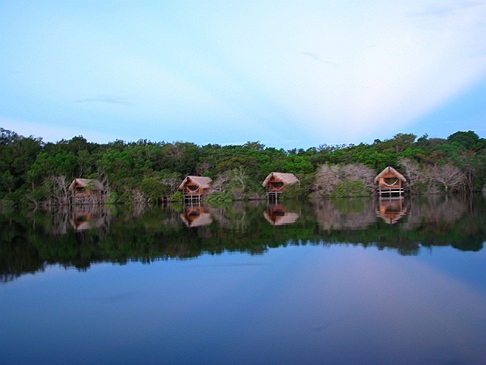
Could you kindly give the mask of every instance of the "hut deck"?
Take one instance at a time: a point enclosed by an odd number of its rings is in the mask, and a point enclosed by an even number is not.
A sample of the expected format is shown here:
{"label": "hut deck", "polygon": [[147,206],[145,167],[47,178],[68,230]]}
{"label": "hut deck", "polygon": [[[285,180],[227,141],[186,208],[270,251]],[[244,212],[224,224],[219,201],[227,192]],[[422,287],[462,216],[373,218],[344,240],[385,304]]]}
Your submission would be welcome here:
{"label": "hut deck", "polygon": [[383,196],[402,196],[404,193],[404,189],[402,188],[379,188],[377,192],[380,197]]}

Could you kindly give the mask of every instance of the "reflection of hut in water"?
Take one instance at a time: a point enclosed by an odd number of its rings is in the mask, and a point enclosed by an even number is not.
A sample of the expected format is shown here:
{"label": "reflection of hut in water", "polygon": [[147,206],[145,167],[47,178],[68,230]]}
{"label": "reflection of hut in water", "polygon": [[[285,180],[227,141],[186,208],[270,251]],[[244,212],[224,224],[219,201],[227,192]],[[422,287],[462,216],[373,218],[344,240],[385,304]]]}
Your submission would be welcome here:
{"label": "reflection of hut in water", "polygon": [[282,205],[269,205],[264,213],[265,219],[271,224],[277,226],[295,223],[299,217],[299,214],[294,212],[287,212]]}
{"label": "reflection of hut in water", "polygon": [[99,204],[103,202],[105,197],[105,192],[103,184],[97,180],[91,179],[75,178],[69,186],[68,189],[71,193],[72,199],[72,203],[76,205],[86,205]]}
{"label": "reflection of hut in water", "polygon": [[377,211],[377,216],[382,218],[387,224],[394,224],[398,222],[402,217],[406,215],[407,211],[407,208],[404,203],[404,200],[401,196],[400,198],[390,199],[379,199],[379,203]]}
{"label": "reflection of hut in water", "polygon": [[192,207],[186,207],[184,212],[180,216],[183,222],[189,227],[195,227],[207,225],[212,223],[212,218],[210,213],[202,206],[196,206]]}
{"label": "reflection of hut in water", "polygon": [[268,198],[273,198],[277,199],[280,194],[284,192],[287,186],[292,185],[299,182],[298,178],[294,174],[290,173],[271,172],[266,178],[262,184],[263,187],[265,187]]}
{"label": "reflection of hut in water", "polygon": [[85,205],[74,207],[70,220],[71,224],[76,231],[79,231],[96,228],[100,228],[106,224],[107,217],[107,213],[105,207],[98,205]]}
{"label": "reflection of hut in water", "polygon": [[182,190],[185,202],[200,202],[201,198],[206,194],[212,180],[208,177],[194,176],[187,176],[182,182],[179,187],[179,190]]}
{"label": "reflection of hut in water", "polygon": [[378,195],[383,196],[383,195],[388,196],[398,195],[399,196],[403,195],[404,190],[403,189],[402,183],[406,182],[405,177],[392,167],[388,166],[379,174],[375,177],[374,182],[377,186],[377,191]]}

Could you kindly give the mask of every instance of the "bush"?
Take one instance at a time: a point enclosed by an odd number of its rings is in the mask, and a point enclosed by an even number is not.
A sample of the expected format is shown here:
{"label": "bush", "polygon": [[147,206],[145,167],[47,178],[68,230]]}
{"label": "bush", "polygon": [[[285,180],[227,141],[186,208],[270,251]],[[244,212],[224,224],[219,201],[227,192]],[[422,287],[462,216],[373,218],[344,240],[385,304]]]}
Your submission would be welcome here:
{"label": "bush", "polygon": [[207,200],[208,203],[213,204],[218,204],[225,203],[233,201],[233,199],[230,192],[212,192],[212,193],[208,195]]}
{"label": "bush", "polygon": [[178,201],[182,201],[183,199],[183,195],[181,191],[177,191],[175,192],[171,195],[170,200],[173,202]]}
{"label": "bush", "polygon": [[113,191],[114,192],[110,192],[106,200],[106,204],[112,205],[117,203],[119,199],[118,195],[117,193]]}
{"label": "bush", "polygon": [[141,192],[148,198],[151,203],[157,203],[159,199],[163,197],[168,191],[167,187],[161,183],[159,179],[152,177],[147,177],[142,180],[140,187]]}
{"label": "bush", "polygon": [[306,194],[305,190],[298,184],[297,183],[295,184],[289,185],[285,187],[285,191],[282,195],[283,200],[304,198]]}

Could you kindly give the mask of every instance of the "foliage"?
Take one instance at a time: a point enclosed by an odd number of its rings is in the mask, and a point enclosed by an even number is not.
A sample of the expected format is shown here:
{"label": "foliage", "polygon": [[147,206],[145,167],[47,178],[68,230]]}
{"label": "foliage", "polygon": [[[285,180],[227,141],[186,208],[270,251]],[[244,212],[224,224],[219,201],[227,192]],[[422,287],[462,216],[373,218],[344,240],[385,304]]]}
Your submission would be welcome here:
{"label": "foliage", "polygon": [[178,191],[175,191],[170,197],[170,201],[177,202],[179,202],[183,200],[183,197],[182,192]]}
{"label": "foliage", "polygon": [[[188,175],[207,176],[213,178],[212,200],[240,200],[265,198],[261,183],[271,171],[295,173],[302,183],[287,190],[287,198],[307,196],[320,197],[329,196],[339,183],[339,194],[357,193],[357,184],[342,181],[362,181],[370,193],[374,189],[373,178],[387,166],[393,166],[407,177],[406,187],[412,193],[425,193],[439,188],[448,192],[465,191],[470,192],[482,190],[486,183],[486,139],[480,138],[474,131],[456,132],[445,139],[401,133],[388,140],[375,140],[372,144],[362,143],[355,145],[321,145],[316,148],[285,150],[265,146],[259,142],[223,146],[215,144],[200,146],[187,142],[153,142],[145,140],[134,142],[116,141],[104,144],[91,143],[81,136],[53,143],[44,143],[41,138],[21,136],[14,132],[0,128],[0,199],[17,205],[64,204],[66,200],[65,187],[75,178],[95,178],[103,183],[111,203],[132,203],[155,204],[172,199],[181,200],[178,187],[183,178]],[[63,176],[65,181],[58,180]]]}
{"label": "foliage", "polygon": [[156,202],[164,196],[168,192],[168,187],[162,184],[160,180],[154,177],[146,177],[141,181],[140,188],[141,192],[145,195],[149,202]]}

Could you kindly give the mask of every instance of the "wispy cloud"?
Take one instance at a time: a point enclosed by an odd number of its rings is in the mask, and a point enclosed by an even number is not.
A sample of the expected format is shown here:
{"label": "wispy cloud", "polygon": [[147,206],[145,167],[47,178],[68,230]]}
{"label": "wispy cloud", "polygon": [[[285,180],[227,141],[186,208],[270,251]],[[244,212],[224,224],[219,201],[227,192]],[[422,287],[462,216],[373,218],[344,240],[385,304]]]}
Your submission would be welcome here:
{"label": "wispy cloud", "polygon": [[309,57],[319,62],[325,63],[326,64],[335,66],[337,65],[336,63],[324,60],[317,54],[309,52],[302,52],[304,55]]}

